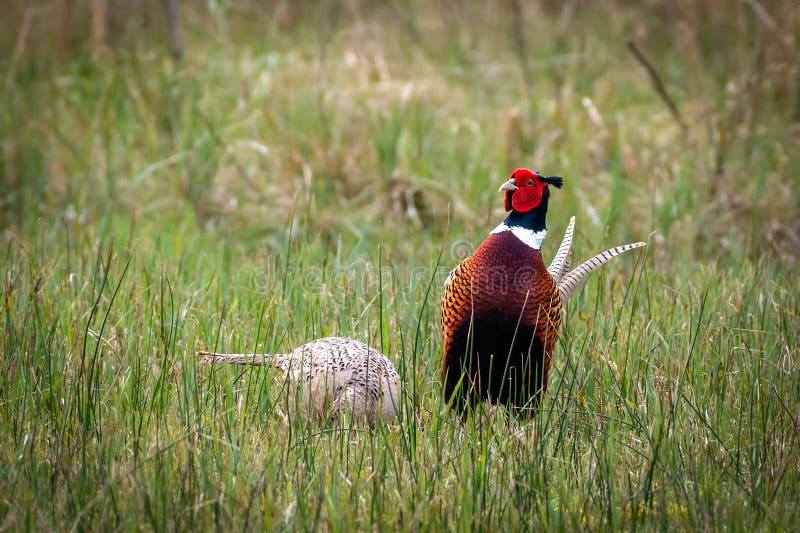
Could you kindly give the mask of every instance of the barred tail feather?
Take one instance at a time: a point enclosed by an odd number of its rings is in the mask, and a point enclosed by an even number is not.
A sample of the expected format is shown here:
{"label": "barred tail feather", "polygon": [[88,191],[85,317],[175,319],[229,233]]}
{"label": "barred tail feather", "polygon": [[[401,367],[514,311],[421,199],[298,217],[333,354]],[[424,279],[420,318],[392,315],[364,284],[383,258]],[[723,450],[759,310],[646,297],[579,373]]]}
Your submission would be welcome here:
{"label": "barred tail feather", "polygon": [[584,262],[568,273],[561,279],[558,288],[563,303],[565,303],[587,278],[589,274],[612,258],[627,251],[637,248],[645,246],[645,242],[638,242],[612,248],[601,253]]}
{"label": "barred tail feather", "polygon": [[568,256],[571,246],[574,231],[575,217],[571,216],[569,222],[569,223],[564,236],[556,254],[550,265],[548,266],[547,270],[554,279],[557,285],[567,269],[568,261]]}
{"label": "barred tail feather", "polygon": [[247,354],[225,353],[220,353],[205,351],[199,351],[195,354],[202,357],[199,362],[201,364],[225,364],[248,365],[268,365],[272,363],[274,355],[270,354]]}

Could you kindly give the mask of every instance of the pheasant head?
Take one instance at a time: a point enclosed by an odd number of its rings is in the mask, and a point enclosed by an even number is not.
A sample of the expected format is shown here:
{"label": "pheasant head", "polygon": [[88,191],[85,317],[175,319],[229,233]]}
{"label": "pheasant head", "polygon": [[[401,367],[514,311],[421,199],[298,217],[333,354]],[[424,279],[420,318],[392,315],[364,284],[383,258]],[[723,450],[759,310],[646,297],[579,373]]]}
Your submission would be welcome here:
{"label": "pheasant head", "polygon": [[518,167],[511,175],[509,179],[501,185],[500,191],[505,191],[504,203],[506,211],[516,211],[520,213],[526,213],[541,206],[546,210],[549,193],[548,184],[560,189],[563,185],[563,178],[557,176],[547,177],[543,176],[538,172]]}
{"label": "pheasant head", "polygon": [[492,233],[510,230],[528,245],[538,250],[546,234],[546,216],[550,192],[549,185],[559,188],[563,187],[563,178],[557,176],[545,177],[538,172],[518,167],[511,175],[509,179],[500,186],[500,191],[505,192],[504,205],[509,214],[503,223],[495,229]]}

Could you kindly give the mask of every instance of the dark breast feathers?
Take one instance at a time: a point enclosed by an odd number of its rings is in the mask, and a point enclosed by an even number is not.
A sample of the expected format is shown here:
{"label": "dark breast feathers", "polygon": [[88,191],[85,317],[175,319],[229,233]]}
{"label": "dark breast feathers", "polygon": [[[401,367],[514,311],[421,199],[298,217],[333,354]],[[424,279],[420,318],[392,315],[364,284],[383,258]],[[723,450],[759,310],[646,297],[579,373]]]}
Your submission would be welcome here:
{"label": "dark breast feathers", "polygon": [[534,407],[541,393],[545,392],[551,357],[560,325],[561,299],[555,283],[545,267],[540,252],[526,245],[509,231],[492,234],[465,260],[452,272],[446,283],[441,308],[444,342],[443,376],[445,399],[453,402],[453,407],[459,410],[482,399],[514,408]]}

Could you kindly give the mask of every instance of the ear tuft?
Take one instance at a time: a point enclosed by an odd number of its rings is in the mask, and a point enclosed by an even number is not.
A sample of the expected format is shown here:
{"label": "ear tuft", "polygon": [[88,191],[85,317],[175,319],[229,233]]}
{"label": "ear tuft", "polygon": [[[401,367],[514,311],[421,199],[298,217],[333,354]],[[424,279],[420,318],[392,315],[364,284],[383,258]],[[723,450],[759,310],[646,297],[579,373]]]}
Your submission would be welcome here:
{"label": "ear tuft", "polygon": [[540,177],[541,181],[548,184],[560,189],[563,187],[563,178],[559,176],[552,176],[548,177]]}

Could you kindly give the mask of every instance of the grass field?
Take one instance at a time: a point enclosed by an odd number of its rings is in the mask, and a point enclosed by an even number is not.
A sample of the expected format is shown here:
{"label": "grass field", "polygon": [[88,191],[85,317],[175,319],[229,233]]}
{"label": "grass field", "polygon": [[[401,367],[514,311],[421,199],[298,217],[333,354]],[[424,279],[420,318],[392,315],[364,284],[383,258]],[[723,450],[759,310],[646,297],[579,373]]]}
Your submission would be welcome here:
{"label": "grass field", "polygon": [[[797,2],[657,2],[430,3],[399,0],[393,3],[182,4],[180,14],[183,57],[176,61],[168,53],[159,2],[140,2],[141,12],[116,14],[108,47],[91,47],[81,9],[10,2],[0,43],[0,228],[2,232],[2,357],[0,361],[0,529],[327,529],[492,530],[661,529],[797,530],[800,526],[800,264],[800,109]],[[498,186],[518,165],[565,176],[565,188],[552,193],[544,255],[548,262],[571,215],[577,216],[576,257],[582,260],[611,245],[646,239],[644,252],[627,254],[597,272],[567,307],[548,392],[534,421],[506,421],[501,411],[480,409],[463,424],[443,406],[438,380],[441,346],[438,301],[446,274],[504,217]],[[401,420],[394,425],[328,427],[289,412],[273,375],[268,370],[198,366],[194,350],[285,352],[309,339],[334,333],[378,345],[395,362],[406,383]],[[651,65],[676,109],[674,114],[627,43],[630,39]]]}

